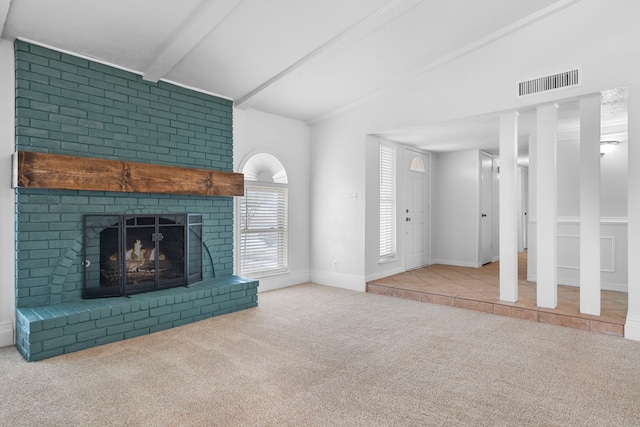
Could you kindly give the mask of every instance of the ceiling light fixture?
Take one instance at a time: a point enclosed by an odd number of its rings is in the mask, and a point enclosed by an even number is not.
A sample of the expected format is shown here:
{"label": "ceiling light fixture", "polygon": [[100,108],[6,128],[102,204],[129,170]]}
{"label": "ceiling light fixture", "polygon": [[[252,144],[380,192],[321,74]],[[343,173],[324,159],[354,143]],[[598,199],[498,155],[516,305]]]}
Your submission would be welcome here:
{"label": "ceiling light fixture", "polygon": [[615,146],[619,144],[620,141],[614,140],[606,140],[600,142],[600,152],[601,156],[611,151],[615,148]]}

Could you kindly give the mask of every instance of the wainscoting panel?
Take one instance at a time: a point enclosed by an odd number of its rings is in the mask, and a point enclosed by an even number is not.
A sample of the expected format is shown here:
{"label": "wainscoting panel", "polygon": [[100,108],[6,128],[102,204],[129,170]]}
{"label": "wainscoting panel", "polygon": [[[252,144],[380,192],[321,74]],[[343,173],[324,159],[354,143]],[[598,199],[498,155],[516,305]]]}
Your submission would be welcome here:
{"label": "wainscoting panel", "polygon": [[[558,235],[558,269],[567,269],[580,270],[580,235]],[[615,273],[616,257],[616,253],[615,249],[616,243],[616,238],[612,236],[603,236],[601,239],[601,272]]]}
{"label": "wainscoting panel", "polygon": [[[602,218],[601,223],[601,273],[602,289],[627,292],[628,279],[627,240],[627,218]],[[580,272],[580,227],[579,218],[562,217],[558,219],[557,259],[558,271],[558,284],[579,286]],[[529,261],[527,278],[531,281],[536,281],[536,241],[535,236],[537,223],[532,219],[529,223],[529,252],[528,257]]]}

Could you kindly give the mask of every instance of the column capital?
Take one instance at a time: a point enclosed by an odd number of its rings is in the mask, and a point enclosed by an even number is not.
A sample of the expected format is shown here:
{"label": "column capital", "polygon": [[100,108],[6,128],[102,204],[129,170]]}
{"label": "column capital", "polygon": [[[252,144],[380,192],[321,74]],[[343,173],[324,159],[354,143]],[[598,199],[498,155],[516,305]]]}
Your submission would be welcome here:
{"label": "column capital", "polygon": [[536,106],[536,110],[540,111],[541,110],[546,109],[550,109],[554,108],[555,109],[559,109],[559,105],[555,102],[550,103],[542,104]]}
{"label": "column capital", "polygon": [[602,99],[602,95],[600,92],[596,92],[596,93],[589,94],[579,97],[579,100],[580,102],[585,101],[596,100],[601,101]]}
{"label": "column capital", "polygon": [[504,111],[498,114],[500,116],[512,116],[510,115],[520,116],[521,114],[519,111],[515,110],[511,110],[507,111]]}

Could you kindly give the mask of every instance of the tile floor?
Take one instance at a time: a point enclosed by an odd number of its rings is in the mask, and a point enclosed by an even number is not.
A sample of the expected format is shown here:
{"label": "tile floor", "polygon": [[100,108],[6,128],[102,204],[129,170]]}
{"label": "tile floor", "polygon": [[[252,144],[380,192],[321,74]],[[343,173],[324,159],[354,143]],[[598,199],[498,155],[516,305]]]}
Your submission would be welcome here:
{"label": "tile floor", "polygon": [[623,336],[627,307],[627,294],[622,292],[601,291],[601,316],[586,315],[579,312],[579,287],[558,285],[558,305],[556,309],[539,308],[536,304],[536,283],[526,281],[526,252],[519,255],[519,285],[518,292],[519,300],[515,303],[510,303],[499,300],[499,262],[491,263],[479,268],[460,267],[437,264],[376,280],[367,283],[367,292],[404,298],[425,302],[476,310],[484,312],[542,322],[591,331]]}

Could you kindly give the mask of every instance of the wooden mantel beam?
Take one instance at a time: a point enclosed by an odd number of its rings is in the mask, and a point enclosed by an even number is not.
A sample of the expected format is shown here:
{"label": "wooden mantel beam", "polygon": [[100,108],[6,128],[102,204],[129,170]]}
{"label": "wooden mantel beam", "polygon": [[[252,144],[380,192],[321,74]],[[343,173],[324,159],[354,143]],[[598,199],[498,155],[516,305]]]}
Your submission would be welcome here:
{"label": "wooden mantel beam", "polygon": [[156,193],[213,196],[242,196],[244,192],[244,174],[237,173],[123,161],[71,156],[32,152],[19,151],[14,153],[13,166],[13,187],[122,192]]}

